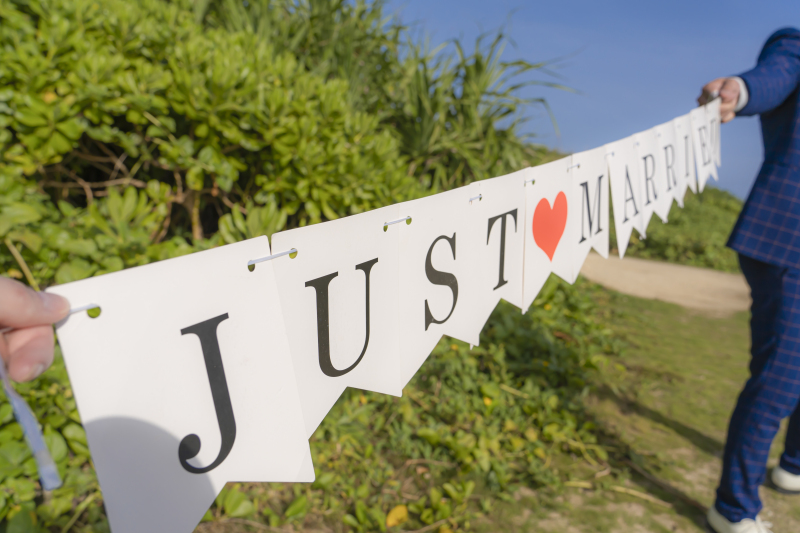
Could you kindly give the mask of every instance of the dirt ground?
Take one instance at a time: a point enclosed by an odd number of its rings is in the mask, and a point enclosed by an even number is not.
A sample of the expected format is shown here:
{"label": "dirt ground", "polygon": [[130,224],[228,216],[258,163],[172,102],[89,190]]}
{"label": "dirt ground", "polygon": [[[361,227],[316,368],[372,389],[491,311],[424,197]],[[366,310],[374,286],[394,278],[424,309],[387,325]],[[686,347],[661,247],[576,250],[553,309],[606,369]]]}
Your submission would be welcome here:
{"label": "dirt ground", "polygon": [[686,308],[701,311],[710,316],[729,316],[737,312],[749,310],[750,292],[743,275],[716,271],[707,269],[628,257],[621,261],[618,256],[611,254],[607,260],[595,253],[590,253],[583,266],[581,273],[588,279],[615,291],[641,298],[653,299],[676,304]]}

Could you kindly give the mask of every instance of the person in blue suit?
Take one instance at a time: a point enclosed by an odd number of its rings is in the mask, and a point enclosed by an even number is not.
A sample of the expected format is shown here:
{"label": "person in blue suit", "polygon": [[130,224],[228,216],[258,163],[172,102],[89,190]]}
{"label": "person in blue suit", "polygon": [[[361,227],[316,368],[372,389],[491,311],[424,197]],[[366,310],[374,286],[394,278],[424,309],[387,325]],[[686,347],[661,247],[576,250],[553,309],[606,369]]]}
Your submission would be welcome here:
{"label": "person in blue suit", "polygon": [[721,99],[721,121],[728,122],[736,116],[760,115],[764,149],[764,162],[728,242],[729,246],[738,252],[742,271],[751,289],[751,375],[739,397],[730,421],[723,459],[723,470],[715,501],[707,516],[709,529],[715,533],[769,533],[772,526],[758,518],[762,507],[758,489],[765,480],[770,447],[783,419],[789,417],[784,453],[770,477],[775,488],[783,492],[800,494],[800,302],[800,30],[785,27],[771,35],[761,51],[755,68],[735,77],[716,79],[705,86],[698,102],[703,105],[718,93]]}

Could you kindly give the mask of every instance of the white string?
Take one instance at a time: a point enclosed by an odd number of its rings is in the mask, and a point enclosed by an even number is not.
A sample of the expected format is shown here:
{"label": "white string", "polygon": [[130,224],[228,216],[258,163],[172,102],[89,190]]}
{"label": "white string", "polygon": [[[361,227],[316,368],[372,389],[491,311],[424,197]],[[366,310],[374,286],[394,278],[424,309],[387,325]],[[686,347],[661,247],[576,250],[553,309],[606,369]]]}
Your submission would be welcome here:
{"label": "white string", "polygon": [[567,171],[571,170],[573,168],[580,168],[580,163],[574,165],[572,165],[567,168]]}
{"label": "white string", "polygon": [[[68,316],[84,311],[87,311],[99,307],[97,304],[90,304],[72,309],[69,310]],[[2,334],[10,332],[18,328],[10,327],[7,327],[0,329],[0,334]]]}
{"label": "white string", "polygon": [[469,203],[471,204],[474,200],[479,200],[479,202],[482,198],[482,194],[480,194],[477,196],[469,199]]}
{"label": "white string", "polygon": [[247,265],[248,267],[259,263],[267,261],[287,255],[293,253],[297,253],[297,249],[293,248],[289,250],[261,258],[256,259],[248,261]]}
{"label": "white string", "polygon": [[402,222],[412,219],[410,218],[412,217],[408,216],[407,217],[389,222],[387,222],[383,225],[384,229],[385,230],[388,226]]}

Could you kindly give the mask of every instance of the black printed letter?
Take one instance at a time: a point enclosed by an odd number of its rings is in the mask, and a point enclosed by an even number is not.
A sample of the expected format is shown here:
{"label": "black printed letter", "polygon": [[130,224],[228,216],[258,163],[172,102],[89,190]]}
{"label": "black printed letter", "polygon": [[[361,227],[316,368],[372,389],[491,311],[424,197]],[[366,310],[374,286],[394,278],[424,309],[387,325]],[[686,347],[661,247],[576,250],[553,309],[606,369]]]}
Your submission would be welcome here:
{"label": "black printed letter", "polygon": [[433,317],[428,305],[428,301],[425,299],[425,328],[426,332],[431,323],[441,324],[447,321],[451,316],[456,306],[458,295],[458,285],[456,277],[450,273],[437,271],[432,264],[432,253],[435,246],[442,239],[446,240],[450,245],[454,261],[456,258],[456,236],[455,232],[451,238],[443,235],[436,238],[430,247],[426,257],[425,270],[428,280],[435,285],[442,285],[447,286],[451,289],[453,297],[453,303],[449,314],[442,320],[438,320]]}
{"label": "black printed letter", "polygon": [[690,143],[690,137],[688,134],[684,136],[685,144],[684,156],[685,162],[685,179],[689,177],[691,169],[690,165],[694,164],[693,158],[690,155],[691,146]]}
{"label": "black printed letter", "polygon": [[236,426],[229,393],[224,371],[217,334],[217,327],[220,323],[229,318],[227,313],[181,330],[181,335],[194,334],[199,338],[204,358],[221,436],[221,444],[218,456],[210,465],[200,468],[190,465],[187,461],[199,453],[201,446],[200,438],[195,434],[188,435],[181,440],[178,452],[179,460],[183,468],[190,473],[200,474],[208,472],[220,465],[226,458],[233,446],[236,435]]}
{"label": "black printed letter", "polygon": [[632,189],[632,186],[629,174],[628,168],[626,165],[625,197],[624,208],[624,218],[623,222],[627,222],[629,220],[628,216],[627,211],[628,202],[632,202],[634,209],[634,216],[638,216],[638,211]]}
{"label": "black printed letter", "polygon": [[493,288],[495,290],[508,283],[504,278],[505,245],[506,237],[506,216],[512,216],[515,224],[515,233],[517,230],[517,208],[511,211],[488,219],[487,245],[488,245],[491,232],[494,223],[499,219],[501,220],[500,254],[499,267],[499,273],[498,284]]}
{"label": "black printed letter", "polygon": [[344,375],[353,370],[360,362],[366,353],[370,336],[370,276],[371,268],[378,262],[378,258],[357,265],[354,269],[363,271],[365,275],[366,291],[366,327],[364,347],[358,359],[349,367],[343,370],[336,369],[332,364],[330,351],[328,290],[331,280],[338,276],[338,272],[334,273],[306,282],[305,287],[314,287],[316,295],[318,342],[318,354],[320,367],[324,374],[331,377],[336,377]]}
{"label": "black printed letter", "polygon": [[[588,214],[588,225],[590,238],[592,235],[593,219],[589,196],[588,181],[579,185],[584,188],[584,193],[582,215],[582,237],[579,243],[585,242],[586,238],[584,234],[585,222],[584,214]],[[602,231],[601,224],[601,214],[602,204],[601,200],[602,192],[602,182],[603,174],[598,177],[597,189],[595,197],[596,202],[597,228],[596,235]]]}
{"label": "black printed letter", "polygon": [[[657,193],[655,183],[653,179],[656,171],[654,160],[654,157],[651,153],[643,157],[644,165],[646,197],[646,201],[645,205],[649,205],[651,203],[650,194],[650,185],[652,185],[653,195],[653,200],[657,200]],[[649,172],[648,169],[652,169],[652,172]]]}
{"label": "black printed letter", "polygon": [[707,140],[707,131],[705,126],[701,126],[698,131],[700,143],[701,143],[701,154],[704,166],[709,164],[711,161],[711,156],[710,151]]}
{"label": "black printed letter", "polygon": [[674,168],[675,152],[673,145],[668,145],[664,147],[665,155],[666,172],[667,180],[667,190],[670,191],[673,186],[677,187],[677,180]]}

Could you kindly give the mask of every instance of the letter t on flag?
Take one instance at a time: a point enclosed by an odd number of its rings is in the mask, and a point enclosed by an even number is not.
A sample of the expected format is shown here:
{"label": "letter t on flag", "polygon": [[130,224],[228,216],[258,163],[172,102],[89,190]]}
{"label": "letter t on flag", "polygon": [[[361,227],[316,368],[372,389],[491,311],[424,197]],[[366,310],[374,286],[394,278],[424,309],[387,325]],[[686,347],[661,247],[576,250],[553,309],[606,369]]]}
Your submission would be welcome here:
{"label": "letter t on flag", "polygon": [[84,427],[113,533],[165,532],[169,533],[191,532],[227,481],[313,481],[314,474],[273,271],[270,262],[260,264],[250,273],[247,261],[271,254],[266,236],[243,242],[51,288],[51,292],[67,297],[73,307],[97,303],[102,313],[94,319],[83,313],[72,315],[58,325],[57,332]]}

